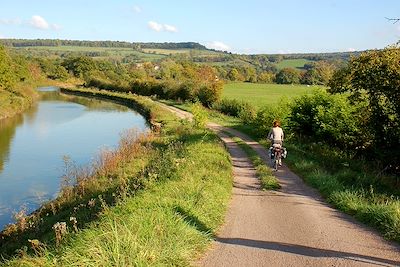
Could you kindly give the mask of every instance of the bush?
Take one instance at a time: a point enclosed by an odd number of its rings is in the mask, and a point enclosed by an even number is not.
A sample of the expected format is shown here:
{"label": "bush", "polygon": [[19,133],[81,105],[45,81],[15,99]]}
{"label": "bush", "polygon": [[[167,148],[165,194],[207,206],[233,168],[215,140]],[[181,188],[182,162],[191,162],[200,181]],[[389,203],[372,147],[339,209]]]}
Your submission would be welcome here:
{"label": "bush", "polygon": [[207,112],[202,105],[198,102],[197,102],[192,106],[191,113],[193,114],[193,118],[194,126],[197,128],[204,128],[207,122]]}
{"label": "bush", "polygon": [[281,121],[282,128],[287,129],[287,122],[289,111],[289,104],[286,98],[282,98],[278,104],[265,106],[258,111],[252,123],[256,130],[259,136],[266,136],[271,128],[274,121],[277,120]]}
{"label": "bush", "polygon": [[385,162],[389,158],[393,164],[390,166],[391,171],[400,174],[400,118],[400,63],[400,44],[380,50],[375,50],[364,52],[360,56],[352,58],[346,67],[335,72],[329,83],[330,88],[329,91],[333,93],[350,93],[352,102],[356,103],[368,101],[369,111],[363,119],[366,127],[370,133],[372,145],[377,156]]}
{"label": "bush", "polygon": [[215,102],[219,100],[222,92],[223,87],[223,83],[221,82],[216,81],[214,82],[210,82],[206,84],[201,85],[197,93],[197,96],[200,101],[203,105],[207,107],[211,107]]}
{"label": "bush", "polygon": [[236,117],[239,117],[240,112],[250,106],[250,104],[246,102],[234,99],[226,99],[226,98],[214,103],[213,108],[214,109],[224,114]]}
{"label": "bush", "polygon": [[363,127],[361,111],[366,109],[363,103],[356,105],[351,104],[345,96],[341,95],[332,95],[322,90],[317,90],[311,95],[305,95],[295,99],[291,107],[289,118],[289,125],[291,130],[296,134],[308,136],[314,138],[318,141],[323,141],[344,148],[365,148],[368,144],[368,138],[364,137],[367,133],[362,132]]}

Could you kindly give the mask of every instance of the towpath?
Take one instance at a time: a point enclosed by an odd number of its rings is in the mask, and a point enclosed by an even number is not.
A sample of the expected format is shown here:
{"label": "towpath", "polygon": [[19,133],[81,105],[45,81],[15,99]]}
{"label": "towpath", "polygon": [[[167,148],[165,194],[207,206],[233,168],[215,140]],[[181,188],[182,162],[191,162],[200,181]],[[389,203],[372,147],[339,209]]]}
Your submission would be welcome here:
{"label": "towpath", "polygon": [[[199,266],[400,266],[400,246],[395,243],[384,240],[376,231],[358,222],[353,218],[330,207],[321,197],[318,192],[305,184],[299,177],[284,166],[275,173],[282,187],[279,191],[262,191],[253,166],[246,154],[226,133],[240,138],[254,149],[264,161],[268,162],[267,151],[258,143],[246,135],[233,129],[221,126],[214,123],[208,123],[207,127],[216,132],[225,144],[232,158],[234,178],[233,196],[225,219],[225,223],[219,232],[210,250],[195,264]],[[191,114],[173,107],[165,106],[182,118],[190,118]]]}

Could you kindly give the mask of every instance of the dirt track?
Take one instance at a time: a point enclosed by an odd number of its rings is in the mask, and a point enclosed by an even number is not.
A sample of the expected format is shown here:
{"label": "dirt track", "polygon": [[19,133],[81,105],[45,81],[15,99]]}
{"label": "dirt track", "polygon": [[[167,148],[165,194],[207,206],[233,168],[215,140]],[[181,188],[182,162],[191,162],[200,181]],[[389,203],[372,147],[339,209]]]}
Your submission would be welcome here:
{"label": "dirt track", "polygon": [[[308,186],[296,175],[284,166],[276,174],[283,188],[278,191],[261,191],[252,165],[245,153],[224,132],[237,136],[255,149],[262,159],[267,160],[267,153],[263,147],[245,135],[232,129],[209,123],[208,127],[216,132],[226,145],[231,155],[234,168],[234,186],[232,199],[225,222],[212,247],[200,261],[194,264],[201,266],[400,266],[400,246],[394,243],[386,241],[373,230],[357,222],[351,217],[339,212],[327,205],[316,191]],[[189,116],[186,112],[169,107],[173,111],[183,118]]]}

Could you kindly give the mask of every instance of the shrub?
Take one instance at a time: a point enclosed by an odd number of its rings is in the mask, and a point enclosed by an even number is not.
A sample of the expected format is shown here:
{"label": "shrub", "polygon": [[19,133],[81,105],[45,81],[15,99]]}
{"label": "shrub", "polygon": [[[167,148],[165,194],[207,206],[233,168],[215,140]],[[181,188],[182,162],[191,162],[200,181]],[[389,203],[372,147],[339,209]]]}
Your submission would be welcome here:
{"label": "shrub", "polygon": [[287,122],[289,111],[289,104],[287,99],[283,98],[275,105],[269,105],[262,108],[258,111],[253,121],[253,125],[256,129],[260,136],[266,136],[271,128],[274,121],[277,120],[281,121],[282,128],[287,128]]}
{"label": "shrub", "polygon": [[217,110],[222,113],[228,115],[236,117],[238,117],[241,111],[247,107],[244,106],[249,105],[249,104],[243,101],[241,101],[234,99],[227,99],[225,98],[213,104],[213,109]]}
{"label": "shrub", "polygon": [[215,82],[210,82],[206,84],[201,85],[197,93],[197,96],[199,100],[203,105],[207,107],[211,107],[214,103],[220,99],[220,96],[222,92],[223,87],[223,83],[222,82],[214,81]]}
{"label": "shrub", "polygon": [[317,90],[311,95],[304,95],[294,100],[290,110],[289,121],[290,128],[294,133],[311,137],[340,147],[349,148],[355,148],[366,147],[368,139],[362,131],[362,116],[361,111],[366,109],[364,104],[352,105],[344,95],[332,95],[322,90]]}
{"label": "shrub", "polygon": [[390,169],[395,172],[400,173],[400,103],[400,66],[399,62],[400,58],[400,44],[397,45],[380,50],[374,50],[362,53],[360,56],[352,58],[346,67],[335,72],[329,83],[330,88],[329,91],[333,93],[350,93],[352,102],[356,103],[368,101],[369,106],[365,124],[371,135],[372,146],[377,156],[383,160],[391,159],[392,165]]}
{"label": "shrub", "polygon": [[206,124],[207,120],[207,113],[203,106],[198,102],[196,102],[192,107],[191,111],[193,115],[193,120],[195,127],[200,128],[204,128]]}

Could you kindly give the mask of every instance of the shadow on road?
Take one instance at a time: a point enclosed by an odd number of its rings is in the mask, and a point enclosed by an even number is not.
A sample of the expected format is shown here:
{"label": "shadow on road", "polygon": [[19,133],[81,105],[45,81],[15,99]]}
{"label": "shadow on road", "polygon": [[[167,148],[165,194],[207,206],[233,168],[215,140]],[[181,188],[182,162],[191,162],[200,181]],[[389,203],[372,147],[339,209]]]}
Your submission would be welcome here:
{"label": "shadow on road", "polygon": [[194,215],[190,212],[186,210],[180,206],[175,206],[173,209],[178,216],[179,216],[186,222],[190,225],[197,229],[199,231],[203,233],[208,235],[209,234],[212,236],[214,236],[212,229],[210,228],[201,221],[199,220],[197,216]]}
{"label": "shadow on road", "polygon": [[318,258],[326,258],[328,257],[333,258],[337,258],[372,264],[383,266],[400,266],[400,262],[392,260],[370,256],[347,252],[338,251],[325,249],[319,249],[311,247],[300,245],[279,242],[265,241],[254,240],[238,238],[217,238],[216,241],[221,243],[235,245],[257,248],[278,251],[300,255]]}

